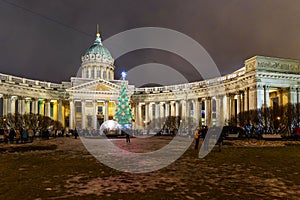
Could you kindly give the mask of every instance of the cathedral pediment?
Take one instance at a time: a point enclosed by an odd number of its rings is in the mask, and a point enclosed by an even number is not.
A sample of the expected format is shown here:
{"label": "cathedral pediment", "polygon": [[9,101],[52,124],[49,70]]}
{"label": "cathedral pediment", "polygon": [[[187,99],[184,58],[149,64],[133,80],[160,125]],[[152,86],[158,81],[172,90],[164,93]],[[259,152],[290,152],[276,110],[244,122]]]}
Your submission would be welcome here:
{"label": "cathedral pediment", "polygon": [[113,90],[114,92],[114,89],[103,83],[99,83],[99,84],[91,86],[85,89],[96,91],[111,91]]}
{"label": "cathedral pediment", "polygon": [[120,87],[120,86],[116,84],[105,80],[99,79],[100,80],[96,80],[88,82],[72,87],[67,90],[72,91],[89,91],[102,92],[100,91],[109,92],[114,92],[119,91]]}

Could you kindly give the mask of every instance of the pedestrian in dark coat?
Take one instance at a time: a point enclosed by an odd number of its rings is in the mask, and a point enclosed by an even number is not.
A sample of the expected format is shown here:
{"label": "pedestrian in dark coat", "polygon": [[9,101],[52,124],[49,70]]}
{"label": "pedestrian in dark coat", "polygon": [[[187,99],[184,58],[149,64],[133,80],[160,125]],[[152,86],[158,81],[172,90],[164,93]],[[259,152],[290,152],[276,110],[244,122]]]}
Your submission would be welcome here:
{"label": "pedestrian in dark coat", "polygon": [[130,143],[130,136],[127,132],[126,135],[126,143]]}
{"label": "pedestrian in dark coat", "polygon": [[9,134],[9,140],[11,144],[13,144],[15,136],[16,136],[16,133],[14,129],[12,128],[11,127]]}

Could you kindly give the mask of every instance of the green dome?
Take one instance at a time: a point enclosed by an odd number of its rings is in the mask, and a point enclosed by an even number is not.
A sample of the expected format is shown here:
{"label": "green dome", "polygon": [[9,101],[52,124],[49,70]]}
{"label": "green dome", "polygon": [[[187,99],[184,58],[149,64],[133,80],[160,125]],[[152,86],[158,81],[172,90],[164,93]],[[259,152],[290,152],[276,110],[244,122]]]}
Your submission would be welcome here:
{"label": "green dome", "polygon": [[102,45],[101,38],[99,37],[97,37],[93,45],[87,49],[87,50],[84,55],[84,56],[92,54],[99,54],[101,56],[105,56],[113,58],[112,57],[110,53],[107,48],[106,48]]}

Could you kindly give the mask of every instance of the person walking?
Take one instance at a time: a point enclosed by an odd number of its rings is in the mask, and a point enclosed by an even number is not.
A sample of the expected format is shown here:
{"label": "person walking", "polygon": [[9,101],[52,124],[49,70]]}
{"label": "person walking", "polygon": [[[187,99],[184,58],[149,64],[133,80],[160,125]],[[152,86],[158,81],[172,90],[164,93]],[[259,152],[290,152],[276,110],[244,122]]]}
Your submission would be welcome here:
{"label": "person walking", "polygon": [[195,150],[198,150],[200,136],[199,132],[200,130],[199,126],[195,131],[194,135],[195,141]]}
{"label": "person walking", "polygon": [[221,133],[220,137],[219,137],[217,142],[218,146],[218,149],[220,153],[222,150],[223,143],[224,137],[225,136]]}
{"label": "person walking", "polygon": [[28,132],[29,140],[32,144],[34,137],[34,133],[33,129],[29,129]]}
{"label": "person walking", "polygon": [[76,140],[79,135],[77,130],[76,127],[73,133]]}
{"label": "person walking", "polygon": [[126,135],[126,143],[130,143],[130,136],[127,132]]}
{"label": "person walking", "polygon": [[14,139],[16,135],[16,133],[14,129],[12,128],[11,127],[9,134],[9,138],[10,144],[13,144],[14,143]]}

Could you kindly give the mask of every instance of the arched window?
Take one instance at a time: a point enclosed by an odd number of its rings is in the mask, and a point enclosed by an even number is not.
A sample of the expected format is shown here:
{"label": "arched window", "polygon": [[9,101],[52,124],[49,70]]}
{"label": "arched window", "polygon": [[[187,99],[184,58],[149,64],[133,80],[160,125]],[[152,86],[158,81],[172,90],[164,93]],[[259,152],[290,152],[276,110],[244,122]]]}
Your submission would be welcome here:
{"label": "arched window", "polygon": [[89,71],[90,70],[86,69],[85,78],[88,78],[89,76]]}
{"label": "arched window", "polygon": [[108,80],[110,80],[110,73],[109,70],[107,76]]}

